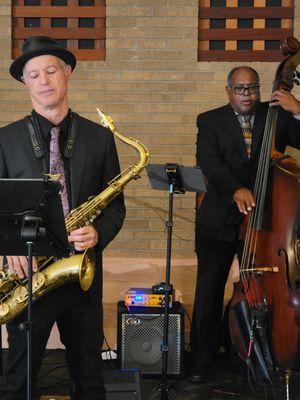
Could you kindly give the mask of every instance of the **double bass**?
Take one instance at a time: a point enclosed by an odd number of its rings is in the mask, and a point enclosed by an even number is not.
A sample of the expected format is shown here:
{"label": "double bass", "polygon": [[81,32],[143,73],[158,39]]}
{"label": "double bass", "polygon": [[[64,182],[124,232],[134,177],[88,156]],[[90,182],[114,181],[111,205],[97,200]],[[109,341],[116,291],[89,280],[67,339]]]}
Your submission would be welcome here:
{"label": "double bass", "polygon": [[[289,381],[293,370],[300,362],[300,163],[293,158],[279,153],[275,148],[275,133],[278,111],[277,107],[270,107],[267,116],[253,194],[256,200],[256,205],[248,218],[244,232],[244,244],[240,262],[240,280],[235,285],[229,313],[229,326],[233,344],[246,369],[249,382],[265,386],[272,385],[279,373],[285,377],[285,388],[286,398],[289,399]],[[296,69],[300,61],[300,44],[296,38],[288,37],[282,46],[283,53],[289,56],[278,66],[272,91],[283,89],[290,91],[300,76]]]}

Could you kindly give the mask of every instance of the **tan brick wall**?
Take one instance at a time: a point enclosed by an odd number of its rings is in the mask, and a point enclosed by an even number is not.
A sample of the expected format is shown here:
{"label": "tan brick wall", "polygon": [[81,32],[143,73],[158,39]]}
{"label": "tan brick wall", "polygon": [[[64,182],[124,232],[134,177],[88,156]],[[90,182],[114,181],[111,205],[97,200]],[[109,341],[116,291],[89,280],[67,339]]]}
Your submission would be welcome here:
{"label": "tan brick wall", "polygon": [[[195,141],[196,136],[195,117],[200,112],[222,104],[226,101],[224,88],[227,72],[234,64],[225,62],[218,63],[197,62],[197,0],[107,0],[107,59],[102,62],[79,62],[70,85],[70,101],[73,109],[94,120],[97,120],[96,107],[111,115],[120,131],[138,138],[148,146],[151,156],[151,163],[175,162],[190,166],[194,165]],[[165,255],[165,221],[168,204],[167,193],[152,191],[144,171],[141,180],[129,183],[125,191],[127,202],[128,214],[123,231],[107,250],[107,254],[123,256],[158,257]],[[23,86],[11,79],[7,71],[11,61],[11,14],[10,0],[0,0],[0,54],[1,58],[0,77],[0,124],[3,125],[23,116],[30,108]],[[187,193],[183,196],[178,195],[175,204],[173,254],[177,257],[190,257],[193,247],[194,194]],[[263,97],[267,99],[277,63],[253,63],[254,67],[261,73]],[[122,167],[124,168],[136,160],[135,153],[132,149],[118,143]],[[299,11],[296,3],[296,32]]]}
{"label": "tan brick wall", "polygon": [[[151,163],[175,162],[189,166],[194,165],[196,131],[195,120],[198,113],[221,105],[227,101],[224,89],[227,72],[238,63],[218,62],[197,62],[198,0],[107,0],[107,61],[78,62],[70,88],[70,100],[72,108],[86,117],[97,121],[96,107],[111,115],[120,131],[127,135],[136,137],[148,146],[151,156]],[[166,234],[165,221],[167,217],[168,201],[167,193],[151,190],[145,171],[140,180],[129,183],[125,191],[128,212],[124,228],[106,251],[107,258],[122,256],[124,271],[129,270],[133,260],[148,259],[148,266],[165,265],[161,261],[166,255]],[[30,108],[24,87],[9,76],[8,69],[11,62],[11,0],[0,0],[0,126],[9,123],[29,112]],[[193,252],[194,228],[194,193],[176,195],[174,207],[173,258],[187,260],[186,265],[196,265]],[[270,94],[277,63],[257,63],[250,63],[261,75],[263,100],[267,100]],[[122,169],[137,160],[135,151],[118,142],[118,146]],[[178,289],[191,298],[187,303],[192,304],[194,271],[187,290],[180,274],[175,279]],[[300,0],[295,0],[295,33],[300,39]],[[122,291],[118,285],[120,293],[131,285],[123,276],[116,279],[123,282]],[[105,287],[105,297],[114,302],[115,293],[110,296],[110,289]],[[149,282],[154,283],[162,276],[149,276]],[[146,285],[140,279],[137,284]],[[132,286],[132,274],[130,280]]]}

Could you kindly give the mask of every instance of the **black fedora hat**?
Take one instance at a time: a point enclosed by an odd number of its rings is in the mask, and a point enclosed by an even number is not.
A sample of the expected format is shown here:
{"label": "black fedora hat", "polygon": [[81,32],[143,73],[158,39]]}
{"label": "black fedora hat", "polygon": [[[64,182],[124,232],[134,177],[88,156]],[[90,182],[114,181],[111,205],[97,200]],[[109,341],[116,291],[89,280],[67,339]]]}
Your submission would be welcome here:
{"label": "black fedora hat", "polygon": [[23,53],[11,64],[9,72],[16,79],[22,83],[23,70],[25,63],[31,59],[38,56],[43,55],[53,55],[58,57],[65,61],[69,65],[72,67],[72,72],[75,67],[76,63],[76,59],[74,55],[69,51],[60,46],[58,42],[53,39],[49,37],[43,36],[36,36],[28,39],[24,42],[23,49]]}

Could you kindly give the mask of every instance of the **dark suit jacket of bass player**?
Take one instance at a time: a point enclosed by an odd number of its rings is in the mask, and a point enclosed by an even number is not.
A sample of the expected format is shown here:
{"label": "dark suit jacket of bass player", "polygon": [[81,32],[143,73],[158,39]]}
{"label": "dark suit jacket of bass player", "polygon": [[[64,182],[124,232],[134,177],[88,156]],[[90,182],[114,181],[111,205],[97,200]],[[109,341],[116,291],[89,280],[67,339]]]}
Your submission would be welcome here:
{"label": "dark suit jacket of bass player", "polygon": [[[246,146],[238,119],[230,104],[201,114],[197,118],[198,133],[197,142],[197,161],[208,181],[207,191],[200,207],[196,210],[196,250],[199,243],[197,235],[201,234],[208,238],[223,241],[236,241],[238,232],[238,228],[243,218],[232,199],[233,193],[238,189],[242,187],[252,188],[256,173],[261,145],[269,103],[263,102],[258,104],[256,109],[253,129],[251,158],[249,159],[246,150]],[[296,119],[292,115],[279,107],[275,141],[277,150],[284,152],[286,145],[300,148],[300,121]]]}
{"label": "dark suit jacket of bass player", "polygon": [[[98,124],[79,116],[78,121],[78,128],[73,153],[69,161],[70,210],[76,208],[90,197],[98,194],[105,189],[110,181],[119,174],[120,170],[113,134],[107,129]],[[35,156],[29,133],[24,120],[20,120],[0,129],[0,177],[21,179],[30,178],[43,178],[42,160]],[[95,278],[89,292],[92,301],[99,301],[102,296],[102,251],[121,229],[125,215],[125,211],[123,195],[122,194],[110,202],[93,224],[99,234],[99,243],[96,247],[97,261]]]}

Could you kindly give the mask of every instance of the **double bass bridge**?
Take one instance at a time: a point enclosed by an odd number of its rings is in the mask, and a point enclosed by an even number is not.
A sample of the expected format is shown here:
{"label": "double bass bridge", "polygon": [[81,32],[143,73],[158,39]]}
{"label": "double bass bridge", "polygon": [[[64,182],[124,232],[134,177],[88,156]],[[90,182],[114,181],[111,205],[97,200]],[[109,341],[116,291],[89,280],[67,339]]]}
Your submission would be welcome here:
{"label": "double bass bridge", "polygon": [[270,272],[275,273],[279,272],[279,266],[271,266],[265,265],[259,266],[260,265],[246,269],[243,269],[243,272],[246,272],[260,274],[267,272]]}

